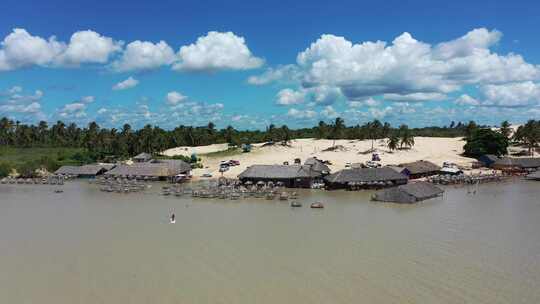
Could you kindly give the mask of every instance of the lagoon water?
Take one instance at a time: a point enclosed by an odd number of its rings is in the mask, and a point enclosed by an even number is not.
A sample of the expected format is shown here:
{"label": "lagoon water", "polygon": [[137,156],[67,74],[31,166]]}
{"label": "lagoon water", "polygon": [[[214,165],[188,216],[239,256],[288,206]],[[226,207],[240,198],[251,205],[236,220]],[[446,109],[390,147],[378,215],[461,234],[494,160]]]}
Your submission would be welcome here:
{"label": "lagoon water", "polygon": [[[526,182],[480,185],[476,195],[467,194],[466,188],[448,188],[445,196],[416,205],[406,206],[369,202],[369,192],[346,192],[302,191],[299,201],[305,203],[303,208],[291,209],[287,203],[258,199],[235,201],[164,197],[152,192],[128,194],[103,193],[94,185],[75,180],[64,185],[64,193],[54,193],[52,186],[0,185],[0,303],[250,303],[540,303],[540,182]],[[312,210],[305,206],[317,199],[326,203],[325,210]],[[176,214],[176,225],[168,224],[168,214],[173,209]]]}

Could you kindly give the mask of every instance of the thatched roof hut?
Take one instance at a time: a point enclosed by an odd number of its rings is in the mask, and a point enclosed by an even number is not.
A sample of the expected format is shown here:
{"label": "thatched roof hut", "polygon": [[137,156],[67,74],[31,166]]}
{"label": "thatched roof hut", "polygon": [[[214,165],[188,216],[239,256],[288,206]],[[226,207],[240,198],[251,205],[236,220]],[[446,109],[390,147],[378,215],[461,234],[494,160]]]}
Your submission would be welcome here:
{"label": "thatched roof hut", "polygon": [[431,162],[423,160],[413,162],[400,164],[397,166],[406,169],[406,171],[401,172],[407,175],[412,179],[417,178],[429,176],[438,174],[441,168],[437,165]]}
{"label": "thatched roof hut", "polygon": [[150,162],[140,163],[135,163],[131,165],[120,165],[107,172],[106,175],[118,177],[125,176],[138,176],[152,178],[164,179],[173,177],[179,174],[185,174],[191,172],[191,166],[187,163],[181,160],[154,160]]}
{"label": "thatched roof hut", "polygon": [[56,170],[54,174],[61,175],[67,175],[81,177],[93,177],[104,173],[116,166],[112,164],[88,164],[81,166],[63,166]]}
{"label": "thatched roof hut", "polygon": [[310,166],[312,171],[320,172],[324,175],[329,174],[331,170],[330,169],[324,162],[320,160],[315,157],[310,157],[312,158],[308,158],[304,163],[304,165]]}
{"label": "thatched roof hut", "polygon": [[62,166],[54,172],[57,175],[67,175],[76,176],[79,174],[79,170],[80,166],[73,166],[66,165]]}
{"label": "thatched roof hut", "polygon": [[289,187],[310,187],[314,180],[322,177],[322,173],[318,171],[312,170],[311,166],[305,165],[251,165],[237,177],[244,183],[249,181],[254,182],[262,181],[267,182],[280,182]]}
{"label": "thatched roof hut", "polygon": [[531,180],[533,180],[540,181],[540,171],[535,171],[537,172],[534,172],[526,176],[526,179]]}
{"label": "thatched roof hut", "polygon": [[152,159],[152,155],[143,152],[137,155],[132,158],[134,162],[147,162],[151,160]]}
{"label": "thatched roof hut", "polygon": [[367,185],[375,183],[376,186],[398,185],[407,183],[408,180],[406,176],[388,167],[384,167],[380,168],[363,168],[345,169],[329,175],[324,178],[329,188],[347,188],[355,184],[365,184]]}
{"label": "thatched roof hut", "polygon": [[414,203],[442,195],[445,191],[430,183],[426,182],[415,182],[395,187],[389,188],[376,192],[373,197],[373,200],[378,201],[388,202],[403,203]]}
{"label": "thatched roof hut", "polygon": [[187,173],[192,170],[191,169],[191,165],[188,163],[182,160],[174,159],[155,159],[157,160],[153,160],[149,163],[156,164],[162,164],[167,165],[170,170],[178,173],[175,174],[180,174]]}
{"label": "thatched roof hut", "polygon": [[535,169],[540,168],[540,158],[521,158],[503,157],[496,160],[491,166],[492,168],[501,170],[508,169]]}
{"label": "thatched roof hut", "polygon": [[482,156],[478,157],[478,161],[482,163],[485,167],[490,167],[500,158],[496,155],[492,154],[486,154],[484,155],[480,155]]}

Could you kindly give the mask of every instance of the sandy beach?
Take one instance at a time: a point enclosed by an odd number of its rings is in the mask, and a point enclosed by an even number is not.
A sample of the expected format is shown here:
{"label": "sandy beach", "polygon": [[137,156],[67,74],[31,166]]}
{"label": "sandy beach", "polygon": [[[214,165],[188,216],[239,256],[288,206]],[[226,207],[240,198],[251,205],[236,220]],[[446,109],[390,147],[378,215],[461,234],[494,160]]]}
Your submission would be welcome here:
{"label": "sandy beach", "polygon": [[[303,163],[307,158],[312,157],[330,161],[332,172],[345,168],[345,163],[363,163],[371,159],[371,153],[365,153],[371,149],[372,140],[336,140],[335,145],[340,147],[334,151],[324,151],[333,146],[334,141],[325,139],[298,139],[290,142],[290,146],[284,146],[277,144],[270,146],[264,146],[260,144],[253,145],[252,152],[228,156],[218,155],[204,155],[209,153],[227,150],[227,145],[223,144],[198,147],[180,147],[168,150],[163,153],[169,156],[181,154],[188,155],[195,152],[200,157],[205,168],[193,170],[193,175],[196,179],[205,173],[210,173],[215,177],[222,176],[218,171],[220,161],[232,159],[239,160],[241,165],[233,167],[222,175],[226,177],[234,178],[249,166],[256,164],[282,164],[286,161],[292,164],[295,158],[300,158]],[[464,168],[470,168],[474,159],[461,156],[463,149],[464,141],[460,138],[415,137],[415,146],[410,149],[391,151],[387,148],[386,140],[375,141],[374,147],[381,158],[381,165],[397,164],[421,160],[427,160],[439,165],[446,161],[455,163]]]}

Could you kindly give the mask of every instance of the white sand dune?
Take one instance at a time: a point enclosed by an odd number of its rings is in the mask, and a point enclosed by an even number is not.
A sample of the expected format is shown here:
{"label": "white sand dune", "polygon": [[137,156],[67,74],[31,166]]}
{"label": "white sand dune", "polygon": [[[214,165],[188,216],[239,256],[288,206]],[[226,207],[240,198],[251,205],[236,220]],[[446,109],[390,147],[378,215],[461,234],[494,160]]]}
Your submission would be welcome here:
{"label": "white sand dune", "polygon": [[192,147],[186,146],[172,148],[164,151],[163,154],[167,156],[174,156],[179,155],[188,156],[188,157],[195,153],[197,155],[223,151],[228,149],[228,144],[214,144],[212,145]]}
{"label": "white sand dune", "polygon": [[[252,152],[225,157],[209,156],[204,156],[205,153],[227,150],[227,145],[215,145],[200,147],[181,147],[164,151],[168,155],[174,155],[178,154],[189,155],[194,152],[202,158],[205,168],[194,170],[194,177],[198,177],[204,173],[211,172],[216,178],[222,174],[218,172],[220,160],[236,159],[240,161],[240,166],[232,167],[222,176],[234,178],[247,167],[256,164],[282,164],[287,160],[291,165],[295,158],[300,158],[303,163],[307,158],[315,156],[323,160],[328,160],[332,163],[331,168],[333,172],[343,169],[346,163],[362,163],[371,159],[371,153],[361,154],[371,149],[372,140],[336,140],[335,145],[344,147],[335,151],[322,151],[333,146],[333,140],[317,139],[298,139],[292,141],[290,147],[278,144],[264,147],[260,144],[254,145]],[[459,156],[463,151],[464,141],[460,138],[415,137],[415,146],[411,149],[390,152],[386,145],[386,140],[375,141],[374,147],[380,155],[382,165],[397,164],[420,160],[426,160],[441,165],[446,161],[452,162],[464,167],[470,167],[474,159]]]}

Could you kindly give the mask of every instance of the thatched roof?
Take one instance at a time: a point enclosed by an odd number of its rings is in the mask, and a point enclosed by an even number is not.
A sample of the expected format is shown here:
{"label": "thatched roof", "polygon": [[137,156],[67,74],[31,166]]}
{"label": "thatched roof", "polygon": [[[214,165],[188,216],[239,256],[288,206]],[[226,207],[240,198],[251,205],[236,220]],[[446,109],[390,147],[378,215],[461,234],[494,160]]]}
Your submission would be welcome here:
{"label": "thatched roof", "polygon": [[535,171],[537,172],[534,172],[526,176],[527,179],[534,180],[540,180],[540,171]]}
{"label": "thatched roof", "polygon": [[389,168],[390,168],[399,173],[402,173],[405,169],[405,168],[397,166],[389,165],[385,166]]}
{"label": "thatched roof", "polygon": [[332,183],[339,183],[362,182],[389,181],[406,181],[408,177],[388,167],[383,167],[381,168],[363,168],[345,169],[329,175],[325,178],[327,182]]}
{"label": "thatched roof", "polygon": [[312,171],[310,166],[302,165],[251,165],[237,177],[240,179],[283,179],[306,178],[310,178],[317,177],[321,176],[321,173],[313,170]]}
{"label": "thatched roof", "polygon": [[89,176],[92,175],[97,175],[102,172],[112,169],[116,165],[110,164],[87,164],[89,165],[77,166],[63,166],[58,169],[54,174],[65,175],[76,175],[74,176],[85,175]]}
{"label": "thatched roof", "polygon": [[157,159],[159,160],[154,160],[150,163],[161,164],[166,164],[169,168],[171,170],[175,172],[179,172],[177,174],[191,171],[191,165],[188,163],[182,160],[172,159]]}
{"label": "thatched roof", "polygon": [[497,159],[493,165],[498,166],[514,167],[529,168],[536,168],[540,167],[540,158],[518,158],[505,157]]}
{"label": "thatched roof", "polygon": [[396,187],[388,188],[375,193],[373,199],[377,201],[391,202],[402,203],[413,203],[435,197],[441,195],[445,191],[430,183],[426,182],[415,182]]}
{"label": "thatched roof", "polygon": [[399,167],[406,168],[410,173],[411,174],[420,174],[434,172],[438,171],[442,168],[437,165],[428,161],[421,160],[413,162],[400,164]]}
{"label": "thatched roof", "polygon": [[172,176],[169,171],[168,167],[160,164],[143,163],[143,164],[124,165],[120,165],[109,171],[105,173],[105,175],[118,176],[137,176],[160,177],[165,177]]}
{"label": "thatched roof", "polygon": [[143,152],[133,157],[134,160],[141,161],[147,161],[151,159],[152,159],[152,155],[151,155],[147,153]]}
{"label": "thatched roof", "polygon": [[78,175],[80,166],[70,166],[66,165],[61,167],[55,171],[55,174],[62,175]]}
{"label": "thatched roof", "polygon": [[482,155],[480,158],[493,162],[495,162],[500,158],[496,155],[492,154],[484,154],[486,155]]}
{"label": "thatched roof", "polygon": [[330,172],[330,168],[320,160],[314,157],[310,157],[312,158],[308,158],[305,162],[304,165],[310,166],[313,171],[329,173]]}
{"label": "thatched roof", "polygon": [[115,166],[111,166],[107,165],[108,166],[94,164],[92,165],[85,165],[80,167],[79,170],[79,175],[96,175],[103,171],[105,171],[110,170],[106,168],[111,168]]}
{"label": "thatched roof", "polygon": [[160,177],[169,177],[184,173],[189,172],[191,169],[190,165],[183,161],[179,160],[155,160],[151,162],[141,163],[135,163],[131,165],[120,165],[111,170],[106,173],[106,175],[119,176],[137,176]]}

